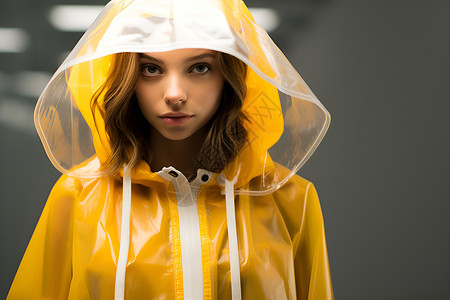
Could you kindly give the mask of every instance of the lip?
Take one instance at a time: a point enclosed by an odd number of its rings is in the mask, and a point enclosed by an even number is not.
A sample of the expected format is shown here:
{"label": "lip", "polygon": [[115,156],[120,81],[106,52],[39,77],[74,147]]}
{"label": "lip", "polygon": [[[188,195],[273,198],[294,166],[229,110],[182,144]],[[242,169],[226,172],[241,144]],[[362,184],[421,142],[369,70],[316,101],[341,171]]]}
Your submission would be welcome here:
{"label": "lip", "polygon": [[190,120],[193,116],[193,115],[188,114],[181,112],[170,112],[159,116],[165,124],[170,125],[181,125],[185,123]]}

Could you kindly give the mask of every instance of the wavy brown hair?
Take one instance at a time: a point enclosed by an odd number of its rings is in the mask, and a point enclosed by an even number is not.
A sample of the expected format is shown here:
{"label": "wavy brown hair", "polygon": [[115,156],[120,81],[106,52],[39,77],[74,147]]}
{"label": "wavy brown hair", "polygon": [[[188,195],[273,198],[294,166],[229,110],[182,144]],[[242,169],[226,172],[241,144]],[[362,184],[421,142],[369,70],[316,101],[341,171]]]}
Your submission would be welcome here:
{"label": "wavy brown hair", "polygon": [[[112,151],[108,159],[103,167],[103,171],[107,174],[115,174],[126,164],[133,169],[143,160],[150,163],[151,157],[151,150],[149,140],[150,125],[141,112],[135,93],[135,88],[140,74],[139,53],[119,53],[113,55],[112,63],[104,84],[94,94],[91,101],[91,110],[100,110],[104,119],[106,132],[108,136]],[[217,51],[217,66],[224,80],[224,84],[218,110],[208,123],[209,130],[205,140],[199,152],[195,158],[198,167],[215,172],[221,172],[228,164],[234,160],[247,139],[247,132],[243,125],[243,120],[246,119],[242,111],[242,107],[247,88],[245,82],[247,67],[243,62],[233,56]],[[103,96],[103,105],[98,101]]]}

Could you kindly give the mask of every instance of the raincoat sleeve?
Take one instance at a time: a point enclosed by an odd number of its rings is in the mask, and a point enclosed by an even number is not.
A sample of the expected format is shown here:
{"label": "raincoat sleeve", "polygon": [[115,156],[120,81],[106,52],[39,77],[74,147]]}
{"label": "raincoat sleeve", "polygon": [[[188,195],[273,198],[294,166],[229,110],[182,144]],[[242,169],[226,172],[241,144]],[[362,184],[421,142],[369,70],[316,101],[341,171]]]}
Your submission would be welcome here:
{"label": "raincoat sleeve", "polygon": [[23,299],[67,299],[71,280],[71,274],[72,266],[71,259],[72,247],[73,211],[75,195],[75,186],[73,178],[63,175],[58,181],[53,188],[48,199],[22,260],[8,295],[7,300]]}
{"label": "raincoat sleeve", "polygon": [[302,300],[329,300],[334,299],[331,281],[327,251],[322,213],[317,193],[315,188],[312,183],[309,183],[306,188],[303,206],[303,216],[299,232],[294,240],[295,266],[297,297]]}

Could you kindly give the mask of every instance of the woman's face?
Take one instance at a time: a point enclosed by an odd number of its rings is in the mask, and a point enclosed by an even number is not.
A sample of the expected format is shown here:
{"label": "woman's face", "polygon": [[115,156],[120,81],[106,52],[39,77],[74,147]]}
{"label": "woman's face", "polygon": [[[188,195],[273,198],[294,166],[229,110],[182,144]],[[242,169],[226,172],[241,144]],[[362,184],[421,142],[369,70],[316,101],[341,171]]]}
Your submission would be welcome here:
{"label": "woman's face", "polygon": [[217,66],[216,51],[200,49],[182,49],[166,52],[140,53],[140,75],[135,89],[140,109],[147,120],[161,135],[171,140],[181,140],[186,139],[205,126],[218,109],[223,85],[223,78]]}

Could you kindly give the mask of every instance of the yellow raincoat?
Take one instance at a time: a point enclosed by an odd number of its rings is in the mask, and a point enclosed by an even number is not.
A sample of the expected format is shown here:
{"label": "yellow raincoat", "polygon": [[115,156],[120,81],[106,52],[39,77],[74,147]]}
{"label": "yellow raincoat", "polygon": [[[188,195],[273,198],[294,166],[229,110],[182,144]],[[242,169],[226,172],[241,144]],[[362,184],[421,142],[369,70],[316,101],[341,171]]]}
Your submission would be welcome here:
{"label": "yellow raincoat", "polygon": [[[39,99],[35,113],[35,123],[50,160],[64,174],[54,186],[9,292],[8,299],[296,299],[326,300],[333,298],[321,209],[314,185],[295,174],[310,156],[322,139],[329,125],[329,114],[263,30],[258,27],[242,2],[221,0],[118,0],[109,3],[53,77]],[[144,162],[130,172],[125,169],[116,177],[101,176],[100,167],[111,153],[103,121],[91,111],[90,98],[106,77],[112,54],[125,51],[134,52],[168,51],[181,48],[202,48],[225,52],[237,57],[248,65],[247,90],[243,110],[248,118],[245,124],[249,141],[235,160],[219,175],[200,168],[194,181],[188,182],[182,173],[170,166],[154,171]]]}

